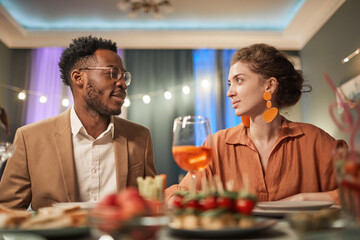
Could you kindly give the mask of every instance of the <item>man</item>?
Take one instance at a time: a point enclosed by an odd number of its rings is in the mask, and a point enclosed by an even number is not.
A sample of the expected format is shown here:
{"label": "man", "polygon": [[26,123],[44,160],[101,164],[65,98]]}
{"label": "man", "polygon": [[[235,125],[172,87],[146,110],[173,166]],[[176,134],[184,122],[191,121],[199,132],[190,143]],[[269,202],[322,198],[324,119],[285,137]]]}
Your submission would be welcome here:
{"label": "man", "polygon": [[128,186],[136,186],[136,177],[152,176],[156,174],[153,161],[153,147],[149,130],[144,127],[112,115],[119,115],[126,95],[125,91],[131,82],[131,74],[124,69],[121,59],[117,53],[116,43],[91,36],[77,38],[62,54],[59,64],[62,78],[65,84],[70,86],[74,100],[74,106],[58,116],[22,127],[17,130],[14,143],[17,147],[15,154],[9,161],[0,184],[0,204],[13,208],[28,208],[30,202],[32,209],[48,206],[58,202],[97,201],[110,193],[118,191]]}

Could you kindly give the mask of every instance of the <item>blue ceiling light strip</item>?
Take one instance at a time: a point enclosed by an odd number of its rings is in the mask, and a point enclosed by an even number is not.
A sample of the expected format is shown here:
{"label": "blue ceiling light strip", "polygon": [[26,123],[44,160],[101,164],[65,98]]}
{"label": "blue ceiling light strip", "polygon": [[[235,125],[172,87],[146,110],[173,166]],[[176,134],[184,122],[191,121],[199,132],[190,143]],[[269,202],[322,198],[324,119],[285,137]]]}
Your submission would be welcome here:
{"label": "blue ceiling light strip", "polygon": [[18,23],[28,30],[98,30],[182,30],[241,30],[264,31],[283,31],[289,24],[300,9],[306,0],[297,0],[288,10],[286,15],[277,21],[267,21],[252,23],[245,23],[242,21],[210,21],[204,22],[191,20],[185,21],[173,21],[168,19],[162,20],[156,20],[147,18],[143,20],[139,18],[135,20],[124,19],[120,20],[112,19],[106,19],[98,17],[92,17],[78,18],[70,17],[65,14],[60,18],[49,19],[39,14],[35,14],[18,2],[21,0],[0,0],[1,4]]}

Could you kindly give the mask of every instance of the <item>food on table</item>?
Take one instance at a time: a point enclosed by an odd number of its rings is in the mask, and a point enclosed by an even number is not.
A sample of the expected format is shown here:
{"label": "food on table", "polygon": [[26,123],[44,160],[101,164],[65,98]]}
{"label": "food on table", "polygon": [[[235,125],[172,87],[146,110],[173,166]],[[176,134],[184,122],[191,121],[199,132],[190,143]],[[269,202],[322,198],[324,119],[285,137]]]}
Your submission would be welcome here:
{"label": "food on table", "polygon": [[32,213],[28,211],[14,210],[1,206],[0,207],[0,228],[14,228],[16,227],[23,222],[28,219],[31,218],[32,214]]}
{"label": "food on table", "polygon": [[177,192],[175,195],[173,201],[174,213],[172,227],[183,229],[196,229],[201,228],[214,230],[218,229],[236,227],[244,228],[254,226],[255,219],[251,214],[256,202],[256,196],[253,194],[245,190],[239,192],[227,191],[222,190],[220,191],[215,191],[201,192],[194,195],[187,192]]}
{"label": "food on table", "polygon": [[164,199],[164,191],[166,187],[166,176],[165,174],[161,174],[153,177],[148,176],[144,178],[143,177],[139,177],[137,178],[138,190],[141,196],[142,196],[147,199],[163,201]]}
{"label": "food on table", "polygon": [[346,213],[352,217],[356,221],[360,224],[360,152],[350,151],[346,149],[338,149],[334,154],[334,163],[336,172],[336,176],[338,184],[340,188],[340,195],[342,206]]}
{"label": "food on table", "polygon": [[8,209],[0,206],[0,228],[8,228],[31,229],[47,229],[71,227],[87,226],[87,220],[88,212],[77,207],[61,208],[51,207],[41,208],[36,212],[16,210]]}
{"label": "food on table", "polygon": [[289,220],[290,226],[299,232],[304,232],[329,228],[333,226],[334,222],[338,221],[340,218],[340,208],[328,208],[326,209],[322,209],[318,211],[303,211],[286,214],[286,218]]}
{"label": "food on table", "polygon": [[160,227],[156,225],[146,226],[141,226],[141,221],[142,217],[154,217],[164,213],[163,212],[159,213],[159,201],[146,199],[141,195],[137,189],[133,187],[129,187],[118,193],[111,194],[102,199],[91,212],[91,221],[95,227],[102,231],[114,236],[119,233],[128,235],[135,239],[147,239],[154,236]]}

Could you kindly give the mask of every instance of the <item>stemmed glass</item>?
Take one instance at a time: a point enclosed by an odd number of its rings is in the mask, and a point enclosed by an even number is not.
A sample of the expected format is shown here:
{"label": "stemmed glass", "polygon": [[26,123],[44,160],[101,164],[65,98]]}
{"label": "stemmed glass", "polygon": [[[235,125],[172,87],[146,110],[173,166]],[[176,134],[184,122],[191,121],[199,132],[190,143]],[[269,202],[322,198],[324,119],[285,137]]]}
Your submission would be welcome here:
{"label": "stemmed glass", "polygon": [[13,155],[16,149],[16,147],[15,145],[8,142],[0,142],[0,169],[2,165],[8,158],[9,158]]}
{"label": "stemmed glass", "polygon": [[208,119],[202,116],[185,116],[183,117],[179,117],[174,120],[173,131],[173,141],[172,152],[176,163],[183,169],[190,172],[192,179],[190,186],[190,193],[194,194],[196,191],[196,172],[205,169],[209,165],[212,160],[213,153],[212,144],[210,123]]}

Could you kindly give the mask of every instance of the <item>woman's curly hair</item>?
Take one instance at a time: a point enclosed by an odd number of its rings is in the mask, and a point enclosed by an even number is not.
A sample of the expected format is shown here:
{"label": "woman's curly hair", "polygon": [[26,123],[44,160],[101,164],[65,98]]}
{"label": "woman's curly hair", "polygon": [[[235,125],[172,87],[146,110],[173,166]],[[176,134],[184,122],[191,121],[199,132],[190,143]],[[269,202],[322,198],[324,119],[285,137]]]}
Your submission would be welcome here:
{"label": "woman's curly hair", "polygon": [[63,52],[60,59],[59,64],[61,75],[62,80],[65,85],[70,86],[71,81],[70,80],[70,74],[75,68],[79,68],[90,59],[94,56],[95,51],[99,49],[105,49],[117,52],[117,47],[116,43],[111,41],[112,40],[107,40],[100,38],[89,36],[85,37],[80,37],[76,39],[73,39],[73,42]]}
{"label": "woman's curly hair", "polygon": [[247,64],[252,71],[260,75],[264,79],[275,77],[279,83],[276,95],[276,102],[279,108],[289,107],[297,103],[301,96],[302,92],[311,92],[311,86],[307,84],[304,84],[303,72],[295,69],[292,63],[285,55],[275,48],[266,44],[255,44],[248,47],[243,48],[234,53],[232,58],[231,65],[235,64],[237,62],[242,62]]}

